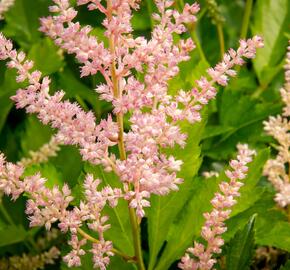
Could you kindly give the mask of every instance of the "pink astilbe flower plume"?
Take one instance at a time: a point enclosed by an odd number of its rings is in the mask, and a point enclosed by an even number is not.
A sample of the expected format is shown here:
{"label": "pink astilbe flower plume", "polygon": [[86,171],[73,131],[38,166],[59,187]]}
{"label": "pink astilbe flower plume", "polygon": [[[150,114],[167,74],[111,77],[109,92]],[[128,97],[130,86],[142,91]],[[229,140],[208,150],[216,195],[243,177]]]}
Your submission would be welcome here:
{"label": "pink astilbe flower plume", "polygon": [[[94,179],[92,175],[87,175],[83,185],[85,198],[79,206],[75,206],[72,210],[67,209],[69,205],[73,200],[70,188],[65,183],[62,188],[55,186],[51,189],[45,186],[46,179],[42,178],[39,173],[32,176],[23,177],[23,167],[5,161],[3,154],[0,154],[0,189],[10,196],[15,200],[24,192],[29,196],[26,207],[26,214],[28,214],[30,222],[30,226],[44,226],[49,230],[53,223],[57,223],[61,231],[65,233],[69,231],[72,239],[67,242],[72,247],[72,251],[63,258],[69,266],[81,266],[81,261],[80,257],[86,253],[81,247],[86,244],[87,240],[84,236],[81,227],[87,225],[89,229],[98,233],[99,239],[97,244],[93,244],[91,252],[94,256],[95,264],[102,269],[109,263],[109,257],[114,254],[112,243],[104,239],[104,232],[111,227],[107,222],[109,218],[101,213],[106,204],[115,207],[119,200],[123,195],[121,190],[117,188],[112,189],[110,186],[106,186],[99,190],[97,190],[100,183],[100,179]],[[102,247],[102,249],[96,251],[96,247]]]}
{"label": "pink astilbe flower plume", "polygon": [[189,270],[208,270],[212,269],[217,260],[212,255],[221,253],[221,248],[224,243],[224,241],[221,236],[227,229],[224,222],[229,218],[231,211],[231,207],[236,204],[236,197],[240,195],[239,190],[243,184],[240,180],[244,179],[248,170],[247,164],[252,161],[252,157],[255,153],[255,151],[249,149],[247,145],[237,144],[238,152],[237,159],[229,161],[232,169],[225,172],[230,181],[228,182],[221,182],[219,186],[221,192],[217,192],[211,202],[213,209],[211,212],[204,213],[205,223],[201,231],[201,237],[206,241],[206,245],[196,242],[194,243],[194,247],[188,248],[185,254],[181,259],[179,266],[180,269]]}
{"label": "pink astilbe flower plume", "polygon": [[[97,232],[99,239],[91,248],[95,266],[104,270],[112,253],[112,243],[103,238],[103,232],[109,229],[108,218],[100,213],[106,204],[115,207],[119,199],[125,199],[133,212],[140,220],[145,214],[145,208],[150,206],[150,194],[165,195],[172,191],[177,191],[183,180],[177,175],[182,168],[183,162],[172,155],[167,155],[163,149],[186,145],[187,134],[183,133],[180,125],[182,121],[188,121],[193,124],[201,120],[200,110],[216,95],[215,83],[226,86],[229,78],[235,76],[234,66],[243,64],[245,58],[253,58],[257,48],[264,46],[261,38],[257,36],[247,40],[241,40],[237,51],[230,49],[219,64],[207,70],[207,77],[203,77],[195,82],[195,87],[186,90],[178,89],[177,94],[171,96],[168,91],[168,82],[179,73],[179,64],[190,59],[189,53],[196,47],[191,39],[175,40],[174,36],[186,32],[186,24],[196,22],[196,14],[199,10],[199,4],[186,4],[181,12],[173,10],[173,1],[165,0],[156,0],[157,13],[152,16],[155,21],[150,40],[143,37],[134,37],[131,24],[132,10],[139,9],[139,1],[131,0],[109,0],[104,2],[97,0],[79,0],[76,5],[87,5],[89,10],[99,10],[104,16],[105,36],[108,40],[108,46],[91,34],[92,27],[80,25],[76,20],[77,13],[68,0],[53,0],[54,5],[49,8],[53,15],[42,19],[40,30],[53,39],[57,45],[70,54],[74,54],[80,66],[80,76],[87,76],[99,73],[104,77],[104,83],[95,86],[100,99],[112,103],[113,107],[112,114],[98,123],[93,113],[84,111],[78,104],[63,99],[64,94],[63,90],[50,94],[50,77],[43,77],[41,72],[33,69],[33,62],[27,59],[25,53],[16,51],[9,40],[0,33],[0,59],[7,60],[8,67],[17,69],[17,82],[26,82],[28,86],[19,90],[12,98],[18,108],[25,108],[28,113],[35,113],[42,123],[51,125],[56,131],[54,143],[75,145],[79,148],[83,159],[94,165],[102,165],[105,171],[113,171],[121,182],[121,188],[117,189],[107,186],[101,189],[98,187],[101,180],[97,180],[88,174],[84,183],[85,200],[71,210],[67,210],[72,199],[68,186],[56,187],[51,190],[45,187],[45,180],[37,174],[20,180],[23,172],[23,167],[2,161],[0,168],[1,177],[0,188],[15,199],[24,191],[30,194],[27,211],[33,226],[44,225],[48,228],[56,221],[63,232],[71,232],[72,252],[64,258],[70,266],[80,265],[80,258],[83,254],[84,239],[90,238],[81,229],[84,223],[90,230]],[[124,132],[124,115],[128,116],[130,128]],[[118,146],[119,154],[112,154],[112,148]]]}
{"label": "pink astilbe flower plume", "polygon": [[[271,116],[268,121],[264,121],[264,128],[267,133],[275,138],[275,140],[280,144],[277,146],[278,154],[275,159],[269,159],[265,165],[264,170],[264,175],[266,175],[275,188],[277,192],[275,197],[275,201],[282,207],[290,205],[290,172],[289,174],[290,156],[289,150],[290,144],[290,124],[289,120],[290,112],[290,46],[288,46],[288,50],[286,58],[285,71],[285,82],[284,86],[280,91],[282,99],[284,103],[283,114],[275,117]],[[288,174],[286,169],[288,164]]]}

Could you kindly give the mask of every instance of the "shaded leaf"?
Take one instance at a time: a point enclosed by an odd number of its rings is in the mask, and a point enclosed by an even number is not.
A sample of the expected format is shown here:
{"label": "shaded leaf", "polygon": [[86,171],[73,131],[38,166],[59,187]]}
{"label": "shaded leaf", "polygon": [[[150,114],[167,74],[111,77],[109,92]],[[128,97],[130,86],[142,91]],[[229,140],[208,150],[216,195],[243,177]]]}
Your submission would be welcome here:
{"label": "shaded leaf", "polygon": [[0,236],[1,234],[0,241],[0,247],[17,243],[24,241],[27,236],[27,233],[23,227],[19,225],[18,226],[14,225],[10,225],[0,229]]}
{"label": "shaded leaf", "polygon": [[38,150],[39,148],[49,141],[52,135],[52,129],[48,126],[43,125],[36,117],[35,115],[31,115],[26,118],[25,123],[25,130],[22,135],[21,138],[21,146],[23,154],[23,156],[28,157],[29,157],[29,153],[31,150],[34,151]]}
{"label": "shaded leaf", "polygon": [[237,232],[234,238],[230,241],[229,246],[226,257],[226,264],[228,270],[244,270],[249,269],[254,252],[254,234],[255,214],[249,221],[243,229],[243,230]]}
{"label": "shaded leaf", "polygon": [[280,267],[280,269],[278,270],[290,270],[290,260],[288,260],[284,266]]}
{"label": "shaded leaf", "polygon": [[290,10],[290,4],[288,0],[258,0],[255,7],[254,12],[254,22],[252,26],[252,31],[254,34],[258,34],[262,35],[265,44],[264,48],[258,51],[256,57],[254,61],[254,67],[257,73],[259,79],[262,84],[268,81],[268,76],[264,76],[264,72],[266,72],[269,67],[273,67],[279,64],[279,63],[285,55],[287,43],[287,37],[283,34],[289,30]]}
{"label": "shaded leaf", "polygon": [[2,93],[0,91],[0,133],[6,121],[8,115],[13,106],[13,104],[11,100],[10,99],[11,94],[10,92],[6,92]]}

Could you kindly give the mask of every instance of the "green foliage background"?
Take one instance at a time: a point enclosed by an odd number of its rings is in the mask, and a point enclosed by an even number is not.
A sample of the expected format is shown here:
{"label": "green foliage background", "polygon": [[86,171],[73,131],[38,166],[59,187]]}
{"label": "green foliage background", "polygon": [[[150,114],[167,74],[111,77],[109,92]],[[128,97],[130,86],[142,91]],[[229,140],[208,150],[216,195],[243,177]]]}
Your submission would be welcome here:
{"label": "green foliage background", "polygon": [[[182,127],[190,134],[186,149],[169,149],[185,162],[181,175],[185,180],[178,193],[172,193],[165,197],[152,196],[151,204],[142,223],[142,239],[145,261],[149,270],[177,269],[176,263],[193,240],[199,239],[200,230],[204,220],[202,213],[211,209],[210,200],[225,177],[223,173],[217,178],[205,179],[200,177],[202,171],[213,169],[221,172],[235,152],[237,142],[248,143],[259,152],[252,164],[238,202],[227,224],[229,229],[225,234],[226,244],[222,255],[226,258],[225,264],[217,265],[218,269],[240,270],[249,269],[254,255],[254,249],[260,246],[268,246],[281,249],[286,255],[276,268],[285,263],[290,251],[290,225],[284,212],[273,203],[274,189],[261,174],[264,163],[274,152],[268,147],[276,142],[264,134],[262,122],[270,116],[280,113],[282,105],[279,90],[284,81],[283,67],[289,33],[290,11],[290,2],[286,0],[256,0],[253,4],[247,37],[257,34],[262,35],[265,41],[265,48],[258,51],[256,59],[240,70],[238,77],[232,80],[228,87],[219,89],[217,99],[211,102],[204,114],[203,121],[193,126],[186,124]],[[66,91],[66,98],[78,102],[86,110],[93,110],[99,120],[111,111],[110,105],[99,100],[94,88],[103,79],[98,75],[91,78],[79,79],[79,68],[73,57],[64,53],[56,47],[52,41],[39,32],[39,17],[48,16],[49,0],[16,0],[15,4],[5,15],[5,21],[0,22],[0,31],[13,40],[18,48],[28,53],[29,58],[35,61],[36,67],[53,80],[53,90],[62,89]],[[54,130],[41,124],[35,116],[25,114],[23,110],[16,110],[9,98],[22,86],[15,82],[15,72],[7,69],[4,62],[0,62],[0,150],[5,153],[9,161],[15,162],[28,155],[30,150],[36,150],[49,140]],[[218,62],[220,58],[220,49],[217,28],[209,14],[206,0],[200,0],[201,10],[193,37],[198,40],[203,51],[196,49],[192,54],[191,61],[180,64],[181,74],[170,82],[170,92],[173,93],[181,88],[188,90],[193,86],[195,80],[205,73],[206,68]],[[13,203],[4,195],[0,209],[0,257],[7,257],[24,253],[37,254],[32,242],[45,233],[42,228],[30,229],[24,213],[25,205],[25,196]],[[62,146],[59,155],[47,163],[27,168],[26,173],[31,174],[37,171],[49,179],[48,185],[69,183],[77,200],[81,200],[80,185],[85,173],[92,172],[106,183],[118,186],[118,180],[98,167],[93,167],[82,161],[77,149],[69,146]],[[223,25],[225,48],[236,47],[240,39],[246,0],[221,0],[217,1],[221,15],[224,19]],[[133,247],[126,202],[121,202],[115,210],[107,209],[113,227],[107,234],[107,238],[113,240],[117,248],[133,256]],[[141,10],[133,15],[134,34],[149,37],[153,24],[149,14],[156,9],[152,0],[146,0],[141,2]],[[78,19],[83,24],[90,24],[94,27],[93,34],[104,40],[101,18],[97,12],[88,12],[85,7],[78,7]],[[132,265],[127,264],[115,255],[109,269],[135,269]],[[80,269],[92,269],[91,259],[89,255],[83,258],[83,265]],[[64,236],[56,243],[64,255],[67,251]],[[47,267],[47,269],[68,269],[62,262],[58,261],[56,265]],[[176,7],[182,6],[182,2],[175,2]],[[289,263],[280,269],[289,269]]]}

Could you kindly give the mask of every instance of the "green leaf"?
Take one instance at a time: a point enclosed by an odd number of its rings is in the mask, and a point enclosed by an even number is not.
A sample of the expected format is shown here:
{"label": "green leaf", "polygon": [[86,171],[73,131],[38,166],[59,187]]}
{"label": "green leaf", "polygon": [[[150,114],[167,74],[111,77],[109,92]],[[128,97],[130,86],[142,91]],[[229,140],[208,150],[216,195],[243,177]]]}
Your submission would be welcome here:
{"label": "green leaf", "polygon": [[98,99],[97,93],[96,93],[93,88],[97,85],[96,84],[91,88],[90,88],[81,81],[77,79],[75,74],[67,67],[62,71],[57,74],[58,78],[58,85],[65,91],[67,99],[68,98],[74,98],[78,100],[80,98],[83,100],[88,102],[93,109],[97,117],[101,117],[102,112],[106,111],[106,110],[110,109],[110,104],[101,100]]}
{"label": "green leaf", "polygon": [[47,163],[45,164],[37,164],[27,167],[25,170],[24,176],[28,176],[33,175],[39,172],[41,176],[42,177],[47,179],[46,183],[45,184],[48,188],[52,188],[53,186],[57,186],[62,187],[64,182],[63,177],[60,171],[57,170],[54,165],[50,164],[51,163]]}
{"label": "green leaf", "polygon": [[288,0],[258,0],[255,7],[254,14],[254,22],[252,26],[252,32],[255,34],[259,34],[263,37],[265,45],[263,49],[259,50],[254,61],[254,67],[257,73],[260,83],[263,84],[268,78],[262,74],[267,70],[268,67],[273,67],[277,65],[285,55],[287,44],[287,37],[284,35],[288,30],[290,18],[290,4]]}
{"label": "green leaf", "polygon": [[233,130],[234,129],[233,127],[217,125],[207,125],[205,128],[202,138],[202,139],[206,139],[217,136],[221,135],[225,133],[227,133]]}
{"label": "green leaf", "polygon": [[262,102],[260,100],[254,99],[240,91],[233,91],[232,89],[228,89],[223,92],[219,102],[218,108],[219,120],[221,126],[231,128],[227,133],[223,134],[217,138],[213,137],[208,137],[203,144],[203,150],[205,155],[217,160],[221,160],[222,159],[227,160],[235,148],[237,143],[242,142],[246,142],[252,145],[260,144],[264,140],[267,138],[264,134],[263,129],[263,121],[267,119],[271,115],[275,115],[281,112],[281,105],[278,101]]}
{"label": "green leaf", "polygon": [[268,219],[266,213],[259,221],[259,231],[257,231],[256,243],[260,245],[271,246],[285,250],[290,253],[290,223],[287,221],[278,220],[274,222],[270,219]]}
{"label": "green leaf", "polygon": [[28,49],[32,43],[34,43],[41,37],[41,33],[37,30],[40,26],[39,22],[39,18],[47,15],[48,11],[49,1],[45,0],[17,0],[11,8],[5,15],[5,19],[7,23],[4,28],[3,31],[5,35],[17,41],[23,49]]}
{"label": "green leaf", "polygon": [[[10,97],[13,96],[18,88],[22,87],[23,84],[18,84],[16,81],[16,71],[4,67],[3,66],[3,71],[1,70],[1,75],[3,75],[0,88],[0,133],[1,131],[7,118],[7,117],[13,106],[13,103]],[[2,67],[0,67],[0,69],[2,69]]]}
{"label": "green leaf", "polygon": [[56,157],[53,157],[49,160],[62,175],[64,180],[68,183],[71,188],[72,188],[76,185],[77,181],[78,178],[81,173],[83,166],[83,162],[79,151],[75,146],[63,145],[65,146],[61,146],[61,150],[58,152]]}
{"label": "green leaf", "polygon": [[254,246],[255,242],[254,237],[254,227],[256,215],[253,215],[242,231],[238,231],[235,236],[230,242],[226,257],[226,264],[228,270],[244,270],[249,269],[254,252]]}
{"label": "green leaf", "polygon": [[185,89],[183,90],[191,89],[194,84],[195,84],[195,80],[200,79],[200,77],[205,75],[206,74],[206,70],[209,66],[209,64],[205,61],[201,60],[196,63],[196,61],[193,56],[189,61],[179,63],[179,68],[180,70],[179,75],[173,78],[169,81],[169,93],[172,95],[176,94],[180,89]]}
{"label": "green leaf", "polygon": [[123,260],[120,256],[114,255],[116,256],[111,257],[110,259],[110,263],[107,268],[109,270],[114,270],[118,269],[123,270],[134,270],[136,269],[134,265],[132,263],[128,263]]}
{"label": "green leaf", "polygon": [[142,31],[151,30],[152,24],[153,22],[150,16],[152,15],[150,13],[149,15],[146,9],[146,5],[145,1],[142,1],[140,4],[140,10],[137,11],[139,12],[134,12],[133,15],[131,22],[134,30],[137,31]]}
{"label": "green leaf", "polygon": [[6,121],[8,115],[13,106],[13,104],[11,100],[10,99],[11,93],[9,92],[3,92],[5,93],[0,93],[0,133]]}
{"label": "green leaf", "polygon": [[[110,217],[109,221],[111,225],[111,227],[105,234],[106,239],[112,240],[116,248],[126,253],[127,255],[132,256],[134,255],[134,249],[131,228],[129,215],[128,206],[127,202],[123,199],[119,199],[118,204],[114,209],[108,206],[104,209],[104,214]],[[84,169],[86,173],[93,173],[95,177],[99,178],[103,183],[105,185],[109,185],[113,187],[121,187],[121,184],[117,176],[113,172],[109,173],[105,172],[101,166],[92,166],[87,163]]]}
{"label": "green leaf", "polygon": [[231,90],[223,91],[222,100],[220,107],[219,116],[221,124],[225,126],[230,126],[236,128],[230,133],[235,133],[239,129],[247,126],[251,124],[264,119],[269,115],[273,115],[279,112],[281,106],[280,104],[266,103],[262,103],[250,97],[245,95],[241,92]]}
{"label": "green leaf", "polygon": [[11,225],[0,229],[0,236],[1,234],[0,241],[0,247],[17,243],[24,241],[27,236],[27,232],[25,230],[22,226]]}
{"label": "green leaf", "polygon": [[191,195],[193,182],[192,180],[199,168],[201,163],[199,144],[205,123],[205,119],[200,123],[199,123],[194,126],[187,124],[182,129],[188,133],[187,143],[184,149],[177,146],[166,153],[170,154],[174,154],[175,158],[183,161],[184,162],[179,175],[178,176],[184,179],[184,183],[180,186],[180,190],[177,192],[172,192],[168,195],[164,196],[152,196],[151,201],[151,207],[147,210],[148,224],[149,250],[150,250],[149,269],[153,269],[159,252],[166,238],[171,224],[179,211],[180,212]]}
{"label": "green leaf", "polygon": [[290,259],[289,259],[284,266],[280,267],[279,270],[290,270]]}
{"label": "green leaf", "polygon": [[43,125],[34,115],[29,115],[25,121],[25,132],[22,134],[21,139],[21,146],[23,154],[25,157],[29,157],[29,153],[31,150],[34,151],[38,150],[39,148],[49,141],[52,135],[52,129],[48,126]]}
{"label": "green leaf", "polygon": [[254,214],[258,214],[256,220],[255,230],[256,230],[255,236],[255,240],[256,244],[261,245],[271,246],[285,250],[290,252],[290,225],[287,221],[287,216],[277,208],[275,210],[275,203],[273,199],[273,194],[266,191],[261,197],[253,206],[242,212],[234,216],[227,221],[228,231],[222,236],[226,241],[232,238],[234,234],[246,224],[250,217]]}
{"label": "green leaf", "polygon": [[219,178],[213,178],[206,180],[202,178],[195,178],[192,184],[192,191],[190,194],[190,199],[187,203],[182,209],[180,213],[175,219],[173,224],[171,224],[170,231],[167,237],[167,242],[163,252],[159,261],[155,270],[159,270],[168,269],[172,263],[183,255],[186,248],[191,244],[194,237],[198,237],[202,225],[204,221],[203,213],[208,211],[212,208],[210,201],[213,197],[218,188],[218,183],[220,183],[223,177],[221,174]]}
{"label": "green leaf", "polygon": [[64,64],[63,61],[63,57],[61,54],[61,50],[59,50],[57,46],[53,43],[53,41],[48,38],[45,38],[40,40],[32,46],[28,54],[28,59],[33,60],[35,69],[40,70],[43,74],[44,75],[48,75],[53,73],[56,72],[62,68]]}

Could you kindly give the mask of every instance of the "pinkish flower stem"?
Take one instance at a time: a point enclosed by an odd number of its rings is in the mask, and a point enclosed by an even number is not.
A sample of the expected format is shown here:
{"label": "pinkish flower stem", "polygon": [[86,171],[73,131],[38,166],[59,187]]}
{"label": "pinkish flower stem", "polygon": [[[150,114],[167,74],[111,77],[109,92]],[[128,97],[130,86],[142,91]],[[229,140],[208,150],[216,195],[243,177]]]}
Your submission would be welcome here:
{"label": "pinkish flower stem", "polygon": [[[111,251],[115,254],[120,256],[126,261],[135,262],[136,264],[136,260],[135,257],[128,256],[128,255],[114,248],[113,247]],[[90,241],[94,243],[99,243],[99,240],[86,233],[86,232],[79,228],[78,229],[78,233],[83,236],[83,237],[89,241]]]}
{"label": "pinkish flower stem", "polygon": [[[109,46],[112,57],[111,72],[111,76],[113,87],[113,93],[115,98],[120,98],[122,94],[119,90],[119,84],[118,79],[116,74],[115,57],[115,42],[114,38],[115,38],[112,34],[109,39]],[[117,121],[119,129],[118,144],[119,151],[121,160],[125,160],[126,158],[126,154],[124,142],[123,125],[123,114],[121,113],[117,113]],[[110,0],[108,1],[107,2],[107,13],[108,20],[112,20],[112,4],[111,0]]]}
{"label": "pinkish flower stem", "polygon": [[[142,254],[141,242],[140,235],[140,228],[138,223],[136,214],[135,210],[128,205],[131,225],[134,245],[135,253],[135,257],[137,264],[139,270],[145,270]],[[109,39],[109,45],[110,51],[113,57],[111,67],[111,77],[113,88],[113,94],[115,98],[121,98],[122,93],[119,90],[119,85],[118,78],[116,73],[115,54],[115,42],[114,37],[112,34]],[[118,141],[118,145],[120,157],[121,161],[126,159],[126,152],[124,143],[124,139],[123,114],[121,113],[117,113],[117,121],[119,130]],[[112,4],[111,0],[107,0],[107,14],[108,20],[112,20]]]}
{"label": "pinkish flower stem", "polygon": [[[191,23],[186,25],[189,33],[196,46],[196,48],[199,54],[201,59],[205,62],[207,62],[207,60],[201,45],[195,29],[196,27],[196,21],[195,23]],[[185,4],[184,5],[184,0],[179,0],[179,6],[183,8]],[[205,10],[204,10],[202,14],[205,14]]]}

